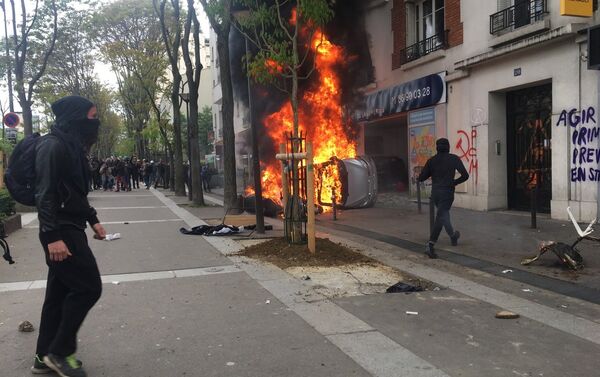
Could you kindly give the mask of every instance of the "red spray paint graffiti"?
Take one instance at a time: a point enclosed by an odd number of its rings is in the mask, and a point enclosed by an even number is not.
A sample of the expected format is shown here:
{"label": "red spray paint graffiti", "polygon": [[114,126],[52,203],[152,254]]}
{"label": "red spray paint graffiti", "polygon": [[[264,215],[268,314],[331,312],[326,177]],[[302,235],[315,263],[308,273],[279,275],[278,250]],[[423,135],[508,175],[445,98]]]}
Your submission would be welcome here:
{"label": "red spray paint graffiti", "polygon": [[470,136],[467,131],[461,130],[457,131],[458,139],[455,148],[459,153],[458,155],[460,159],[466,161],[468,166],[467,168],[470,176],[474,177],[476,186],[478,182],[478,164],[476,143],[477,135],[477,129],[474,127],[472,127]]}

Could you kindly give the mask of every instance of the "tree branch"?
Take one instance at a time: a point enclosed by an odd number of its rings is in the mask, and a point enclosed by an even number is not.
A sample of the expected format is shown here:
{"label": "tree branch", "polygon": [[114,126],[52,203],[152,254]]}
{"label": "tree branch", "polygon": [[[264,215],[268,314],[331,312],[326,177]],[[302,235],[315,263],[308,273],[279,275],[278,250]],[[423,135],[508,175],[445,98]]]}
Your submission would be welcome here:
{"label": "tree branch", "polygon": [[33,89],[35,85],[43,75],[46,69],[48,61],[54,49],[57,37],[58,31],[58,27],[57,23],[58,13],[55,0],[52,0],[53,20],[53,33],[51,38],[50,45],[45,53],[42,61],[42,65],[39,70],[37,74],[30,80],[28,90],[27,101],[31,100],[33,92]]}

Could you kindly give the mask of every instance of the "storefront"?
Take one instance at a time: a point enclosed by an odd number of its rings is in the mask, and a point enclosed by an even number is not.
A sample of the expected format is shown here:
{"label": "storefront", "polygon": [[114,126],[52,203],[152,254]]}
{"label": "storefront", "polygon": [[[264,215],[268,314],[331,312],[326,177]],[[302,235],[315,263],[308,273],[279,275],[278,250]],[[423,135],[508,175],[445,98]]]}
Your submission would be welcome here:
{"label": "storefront", "polygon": [[435,138],[446,136],[446,93],[445,72],[430,75],[370,94],[366,98],[365,111],[359,113],[356,118],[362,122],[360,152],[375,159],[378,171],[379,191],[390,191],[409,192],[411,196],[416,196],[416,179],[426,161],[435,154]]}

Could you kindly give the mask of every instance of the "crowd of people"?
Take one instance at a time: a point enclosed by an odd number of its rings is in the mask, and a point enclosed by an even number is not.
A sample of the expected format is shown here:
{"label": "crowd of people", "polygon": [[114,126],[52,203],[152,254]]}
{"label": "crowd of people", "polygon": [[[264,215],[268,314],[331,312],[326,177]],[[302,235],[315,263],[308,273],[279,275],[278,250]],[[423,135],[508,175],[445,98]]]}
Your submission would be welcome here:
{"label": "crowd of people", "polygon": [[[116,191],[115,192],[123,191],[127,192],[133,189],[139,189],[141,184],[146,189],[161,187],[169,189],[170,166],[162,160],[156,162],[152,160],[140,159],[136,157],[123,157],[121,158],[112,156],[102,160],[95,156],[89,158],[90,178],[90,190]],[[211,189],[210,180],[213,170],[204,165],[201,171],[201,176],[204,190],[210,192]],[[187,186],[190,179],[189,174],[189,164],[184,164],[184,174]]]}

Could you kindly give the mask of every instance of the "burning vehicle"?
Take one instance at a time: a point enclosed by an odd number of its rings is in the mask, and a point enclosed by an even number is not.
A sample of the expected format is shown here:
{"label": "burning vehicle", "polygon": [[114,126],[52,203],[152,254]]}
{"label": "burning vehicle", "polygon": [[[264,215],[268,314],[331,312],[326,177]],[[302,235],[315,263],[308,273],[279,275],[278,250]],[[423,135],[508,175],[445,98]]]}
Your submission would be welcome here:
{"label": "burning vehicle", "polygon": [[372,207],[376,203],[378,186],[377,173],[375,162],[371,157],[365,156],[353,157],[355,158],[340,159],[333,157],[328,162],[320,164],[315,168],[316,174],[318,205],[330,207],[334,204],[332,198],[326,203],[321,193],[323,189],[322,185],[324,181],[322,175],[327,174],[329,166],[335,164],[339,174],[339,187],[340,191],[339,202],[337,194],[331,197],[336,199],[335,205],[341,208],[351,209]]}

